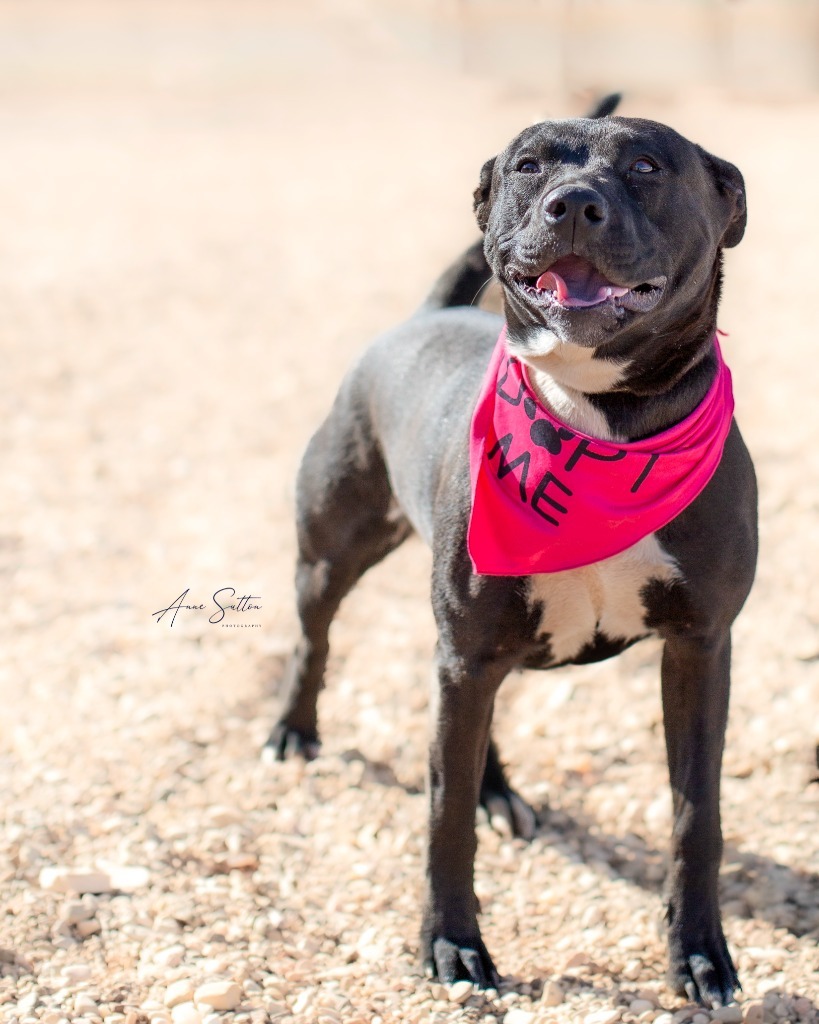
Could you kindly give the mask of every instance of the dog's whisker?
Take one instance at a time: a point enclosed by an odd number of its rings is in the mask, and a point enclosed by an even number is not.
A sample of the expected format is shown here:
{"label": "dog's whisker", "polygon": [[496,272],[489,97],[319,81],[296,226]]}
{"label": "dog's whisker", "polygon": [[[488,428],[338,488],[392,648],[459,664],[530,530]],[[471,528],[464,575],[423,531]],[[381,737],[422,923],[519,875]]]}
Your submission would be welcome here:
{"label": "dog's whisker", "polygon": [[483,293],[485,292],[496,279],[493,276],[483,283],[478,290],[469,305],[473,307],[478,305]]}

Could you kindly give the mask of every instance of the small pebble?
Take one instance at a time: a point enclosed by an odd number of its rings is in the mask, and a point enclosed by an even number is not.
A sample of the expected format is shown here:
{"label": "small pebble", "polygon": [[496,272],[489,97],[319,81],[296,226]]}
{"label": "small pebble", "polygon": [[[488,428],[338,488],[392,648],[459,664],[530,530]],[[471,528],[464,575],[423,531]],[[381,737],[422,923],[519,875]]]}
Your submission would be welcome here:
{"label": "small pebble", "polygon": [[164,1001],[165,1005],[169,1008],[173,1008],[181,1003],[193,1001],[195,986],[189,979],[181,979],[170,984],[165,992]]}
{"label": "small pebble", "polygon": [[764,1008],[762,1003],[757,1001],[752,1003],[745,1004],[743,1008],[743,1024],[763,1024],[764,1016]]}
{"label": "small pebble", "polygon": [[114,887],[108,874],[94,869],[61,867],[48,867],[42,869],[39,876],[39,884],[41,888],[52,891],[81,894],[86,893],[109,893],[113,891]]}
{"label": "small pebble", "polygon": [[80,900],[72,900],[66,902],[61,911],[60,916],[60,921],[70,925],[93,918],[96,912],[96,907]]}
{"label": "small pebble", "polygon": [[75,984],[89,979],[92,974],[92,970],[87,964],[70,964],[63,967],[60,972],[61,976],[70,984]]}
{"label": "small pebble", "polygon": [[741,1007],[735,1004],[731,1004],[724,1007],[718,1008],[711,1011],[711,1020],[721,1022],[721,1024],[742,1024],[743,1015]]}
{"label": "small pebble", "polygon": [[555,1007],[562,1004],[565,996],[563,988],[557,982],[550,980],[544,986],[541,1001],[545,1006]]}
{"label": "small pebble", "polygon": [[654,990],[647,988],[641,988],[635,994],[635,998],[649,1003],[655,1007],[660,1007],[660,999],[658,995]]}
{"label": "small pebble", "polygon": [[151,873],[147,868],[140,866],[112,866],[109,871],[110,880],[114,889],[126,892],[131,892],[144,887],[150,883]]}
{"label": "small pebble", "polygon": [[636,999],[629,1004],[629,1012],[639,1015],[654,1009],[654,1003],[650,1001],[642,999]]}
{"label": "small pebble", "polygon": [[223,828],[231,825],[240,823],[245,816],[238,808],[220,805],[214,805],[207,810],[206,815],[208,824],[215,828]]}
{"label": "small pebble", "polygon": [[200,1012],[192,1002],[186,1002],[177,1005],[171,1010],[173,1024],[202,1024],[202,1020]]}
{"label": "small pebble", "polygon": [[234,982],[226,981],[214,981],[200,986],[195,990],[194,997],[195,1003],[204,1005],[220,1010],[232,1010],[240,1003],[242,996],[242,991],[239,985]]}
{"label": "small pebble", "polygon": [[303,1013],[310,1005],[315,997],[315,992],[311,989],[303,989],[297,996],[293,1004],[293,1013],[297,1015]]}
{"label": "small pebble", "polygon": [[96,920],[85,920],[78,922],[74,927],[79,938],[87,938],[101,931],[101,924]]}
{"label": "small pebble", "polygon": [[625,980],[634,981],[641,976],[643,969],[643,965],[641,961],[636,959],[633,959],[626,962],[622,972],[622,976]]}
{"label": "small pebble", "polygon": [[535,1013],[517,1008],[511,1008],[506,1014],[504,1020],[504,1024],[530,1024],[535,1018]]}
{"label": "small pebble", "polygon": [[35,1008],[40,1000],[40,993],[36,988],[33,992],[29,992],[17,999],[17,1012],[21,1014],[27,1014]]}
{"label": "small pebble", "polygon": [[672,1014],[668,1012],[665,1012],[660,1014],[654,1018],[653,1024],[673,1024],[674,1018]]}
{"label": "small pebble", "polygon": [[465,1002],[471,995],[473,991],[473,986],[471,982],[463,980],[456,982],[448,987],[447,994],[448,1001],[460,1004]]}
{"label": "small pebble", "polygon": [[259,865],[259,860],[258,856],[252,853],[237,851],[228,854],[220,863],[228,870],[238,870],[242,871],[251,870],[255,870]]}
{"label": "small pebble", "polygon": [[94,1014],[98,1013],[98,1006],[96,1002],[92,997],[85,993],[80,993],[75,997],[74,1004],[74,1012],[81,1015]]}
{"label": "small pebble", "polygon": [[169,968],[174,968],[179,966],[184,959],[186,951],[184,946],[180,944],[175,944],[158,951],[153,955],[153,961],[158,965]]}
{"label": "small pebble", "polygon": [[584,1024],[616,1024],[620,1019],[622,1011],[621,1008],[612,1009],[608,1008],[599,1010],[589,1014],[584,1017]]}

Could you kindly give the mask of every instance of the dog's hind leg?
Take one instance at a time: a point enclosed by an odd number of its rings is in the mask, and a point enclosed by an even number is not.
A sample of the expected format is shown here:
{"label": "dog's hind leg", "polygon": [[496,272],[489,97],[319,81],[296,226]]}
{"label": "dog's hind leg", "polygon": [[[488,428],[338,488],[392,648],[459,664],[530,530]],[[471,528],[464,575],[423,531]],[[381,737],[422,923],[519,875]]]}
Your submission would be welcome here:
{"label": "dog's hind leg", "polygon": [[535,812],[510,786],[494,740],[490,737],[487,753],[486,763],[480,789],[479,803],[484,809],[492,827],[502,835],[509,835],[528,840],[533,838],[538,824]]}
{"label": "dog's hind leg", "polygon": [[312,759],[318,752],[317,702],[329,651],[328,630],[341,601],[367,569],[375,565],[412,533],[412,528],[393,500],[384,461],[360,419],[346,415],[340,401],[309,445],[300,470],[297,489],[298,555],[296,573],[297,609],[302,632],[286,671],[278,720],[265,746],[266,754],[280,760],[295,752]]}

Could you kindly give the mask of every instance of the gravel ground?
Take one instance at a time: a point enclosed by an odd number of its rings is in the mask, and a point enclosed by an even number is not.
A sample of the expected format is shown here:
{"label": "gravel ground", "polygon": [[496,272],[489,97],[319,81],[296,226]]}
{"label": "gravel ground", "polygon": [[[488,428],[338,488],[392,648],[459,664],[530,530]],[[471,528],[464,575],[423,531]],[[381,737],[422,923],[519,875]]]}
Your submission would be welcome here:
{"label": "gravel ground", "polygon": [[[515,785],[544,815],[533,843],[508,840],[482,821],[476,875],[485,937],[505,978],[496,999],[428,984],[417,975],[427,684],[434,635],[427,597],[430,556],[413,540],[361,583],[338,617],[323,712],[325,751],[313,764],[262,765],[258,755],[275,711],[275,687],[294,634],[292,481],[300,450],[328,404],[342,372],[370,335],[410,312],[442,265],[474,236],[469,201],[481,162],[533,118],[582,106],[560,97],[528,97],[409,63],[359,35],[318,40],[349,54],[328,71],[290,50],[271,63],[248,44],[243,74],[203,59],[221,40],[218,18],[189,61],[146,81],[110,56],[96,83],[30,75],[0,88],[0,299],[4,370],[0,387],[4,496],[0,513],[0,566],[9,600],[0,621],[0,785],[8,796],[0,844],[0,1016],[5,1024],[103,1019],[110,1024],[448,1021],[705,1023],[711,1015],[674,998],[662,984],[665,954],[658,927],[670,807],[660,723],[657,646],[645,642],[609,664],[509,679],[499,701],[497,734]],[[734,691],[725,763],[723,899],[726,929],[744,983],[743,1021],[817,1021],[819,909],[815,746],[819,732],[819,598],[813,578],[819,555],[819,408],[815,403],[813,265],[819,208],[790,198],[799,172],[819,158],[819,101],[767,107],[697,93],[672,101],[628,100],[623,112],[664,119],[744,169],[752,219],[743,245],[728,255],[723,323],[742,425],[761,477],[762,553],[757,586],[735,629]],[[224,587],[253,599],[213,623],[211,595]],[[187,589],[188,609],[153,617]],[[258,43],[261,13],[241,24]],[[740,1020],[735,1007],[714,1019]]]}

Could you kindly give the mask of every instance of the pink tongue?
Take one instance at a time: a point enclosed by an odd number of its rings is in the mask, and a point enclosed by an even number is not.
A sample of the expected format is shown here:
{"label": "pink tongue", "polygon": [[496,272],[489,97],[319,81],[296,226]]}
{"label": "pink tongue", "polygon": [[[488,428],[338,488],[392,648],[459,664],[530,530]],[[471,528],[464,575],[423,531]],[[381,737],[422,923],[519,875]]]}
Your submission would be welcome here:
{"label": "pink tongue", "polygon": [[567,307],[587,307],[601,303],[611,296],[619,297],[625,295],[630,289],[612,284],[600,285],[594,295],[589,298],[571,295],[569,288],[563,278],[551,269],[540,276],[536,283],[536,287],[540,290],[555,292],[555,298],[560,305]]}

